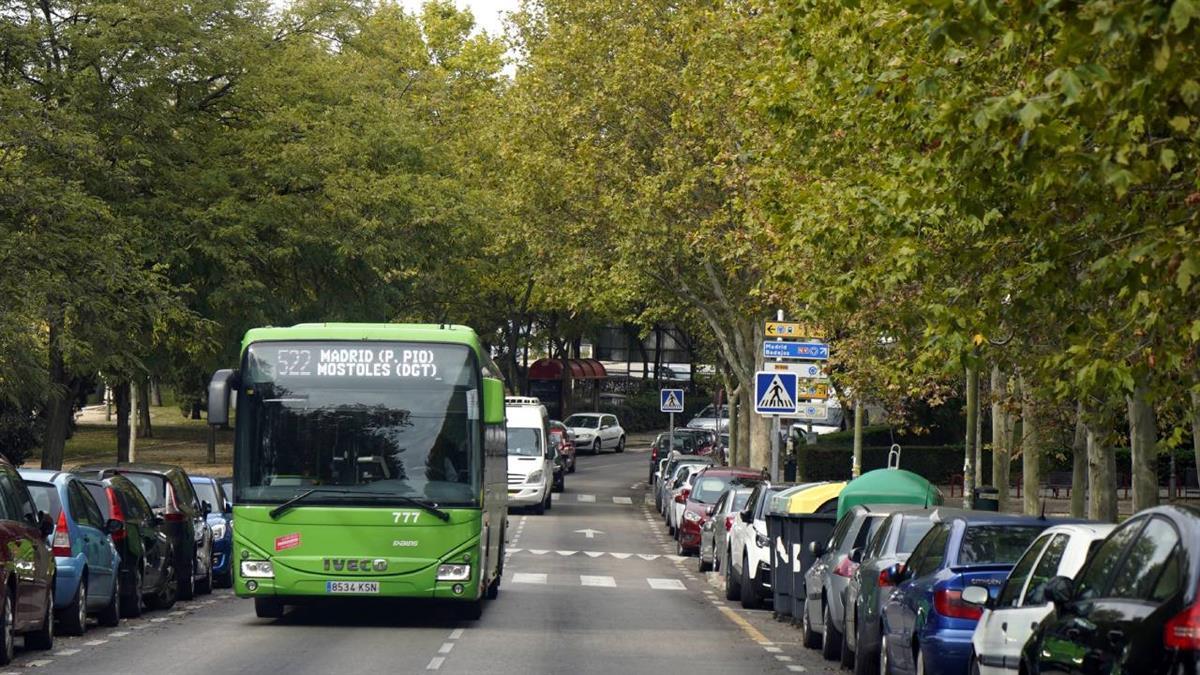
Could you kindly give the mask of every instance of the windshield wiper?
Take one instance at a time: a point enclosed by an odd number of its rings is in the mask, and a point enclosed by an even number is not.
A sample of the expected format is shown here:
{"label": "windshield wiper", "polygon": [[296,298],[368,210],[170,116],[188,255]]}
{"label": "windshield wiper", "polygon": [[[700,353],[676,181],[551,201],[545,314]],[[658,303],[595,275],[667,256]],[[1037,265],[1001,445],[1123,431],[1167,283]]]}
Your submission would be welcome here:
{"label": "windshield wiper", "polygon": [[269,516],[273,519],[278,519],[282,514],[295,507],[295,505],[317,492],[349,495],[377,500],[397,500],[423,509],[443,521],[448,522],[452,516],[438,508],[436,504],[432,504],[418,499],[397,494],[386,494],[334,488],[315,487],[305,491],[282,503],[269,512]]}

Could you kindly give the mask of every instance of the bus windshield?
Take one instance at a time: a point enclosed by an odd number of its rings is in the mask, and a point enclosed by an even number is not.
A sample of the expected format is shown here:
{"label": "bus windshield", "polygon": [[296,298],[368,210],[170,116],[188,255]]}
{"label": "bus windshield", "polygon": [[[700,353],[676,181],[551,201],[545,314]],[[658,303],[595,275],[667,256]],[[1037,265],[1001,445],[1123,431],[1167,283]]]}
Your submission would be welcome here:
{"label": "bus windshield", "polygon": [[476,505],[480,488],[481,434],[478,369],[471,349],[460,345],[389,342],[264,342],[251,345],[246,351],[238,400],[235,497],[239,503],[279,503],[318,486],[337,486],[337,491],[317,491],[305,503],[354,504],[355,493],[362,492],[361,504],[381,504],[380,495],[394,494],[449,505]]}

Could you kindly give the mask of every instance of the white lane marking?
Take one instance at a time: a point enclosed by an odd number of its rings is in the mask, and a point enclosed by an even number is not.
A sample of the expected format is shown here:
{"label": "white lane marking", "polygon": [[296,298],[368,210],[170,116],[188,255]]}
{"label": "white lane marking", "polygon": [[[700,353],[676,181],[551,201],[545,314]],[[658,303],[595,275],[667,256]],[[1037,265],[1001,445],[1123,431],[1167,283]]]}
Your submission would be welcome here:
{"label": "white lane marking", "polygon": [[[156,617],[158,618],[154,618],[150,619],[151,622],[156,623],[161,623],[169,621],[169,619],[164,617]],[[143,626],[139,626],[140,629]]]}
{"label": "white lane marking", "polygon": [[135,625],[131,627],[135,630],[143,630],[150,627],[146,624],[141,624],[139,625]]}
{"label": "white lane marking", "polygon": [[543,573],[514,573],[513,578],[513,583],[538,584],[546,584],[547,580],[547,575]]}
{"label": "white lane marking", "polygon": [[454,647],[455,643],[451,642],[446,642],[441,645],[437,653],[441,655],[449,654]]}
{"label": "white lane marking", "polygon": [[446,658],[440,656],[432,658],[427,666],[426,670],[439,670]]}
{"label": "white lane marking", "polygon": [[685,556],[673,555],[665,556],[677,563],[681,563],[689,559]]}
{"label": "white lane marking", "polygon": [[597,500],[594,495],[582,494],[577,494],[577,502],[589,503],[593,503]]}
{"label": "white lane marking", "polygon": [[130,634],[128,631],[117,631],[115,632],[111,632],[107,635],[117,638],[124,637]]}
{"label": "white lane marking", "polygon": [[86,646],[99,646],[107,643],[109,640],[101,640],[93,640],[82,643]]}
{"label": "white lane marking", "polygon": [[790,672],[806,672],[806,668],[801,665],[788,665],[787,668]]}
{"label": "white lane marking", "polygon": [[778,654],[774,656],[778,661],[783,662],[788,662],[792,661],[792,657],[787,655]]}
{"label": "white lane marking", "polygon": [[561,500],[561,493],[552,493],[551,496],[551,500],[556,502]]}
{"label": "white lane marking", "polygon": [[27,667],[35,668],[42,667],[49,665],[54,662],[52,659],[43,659],[31,661],[26,664]]}
{"label": "white lane marking", "polygon": [[779,653],[783,650],[778,647],[768,646],[763,646],[764,650],[770,653]]}
{"label": "white lane marking", "polygon": [[582,586],[589,587],[598,587],[615,588],[616,584],[615,579],[610,576],[598,576],[580,575],[580,582]]}
{"label": "white lane marking", "polygon": [[632,505],[632,499],[628,497],[613,496],[612,500],[616,504]]}
{"label": "white lane marking", "polygon": [[510,553],[515,553],[523,551],[525,549],[521,548],[513,547],[514,548],[510,548],[506,549],[506,552],[512,554]]}
{"label": "white lane marking", "polygon": [[654,578],[647,578],[646,581],[652,589],[659,590],[687,590],[682,582],[676,579]]}
{"label": "white lane marking", "polygon": [[584,553],[588,556],[593,558],[597,558],[607,554],[605,552],[601,552],[585,551]]}
{"label": "white lane marking", "polygon": [[548,550],[530,549],[528,549],[528,552],[534,555],[543,555],[549,552]]}
{"label": "white lane marking", "polygon": [[637,554],[639,558],[647,561],[651,561],[656,559],[661,556],[657,554]]}
{"label": "white lane marking", "polygon": [[449,639],[452,640],[456,640],[461,638],[464,632],[464,628],[457,628],[450,634]]}
{"label": "white lane marking", "polygon": [[54,656],[70,656],[79,653],[80,649],[62,649],[51,653]]}
{"label": "white lane marking", "polygon": [[628,553],[610,553],[610,555],[622,560],[627,559],[634,554]]}

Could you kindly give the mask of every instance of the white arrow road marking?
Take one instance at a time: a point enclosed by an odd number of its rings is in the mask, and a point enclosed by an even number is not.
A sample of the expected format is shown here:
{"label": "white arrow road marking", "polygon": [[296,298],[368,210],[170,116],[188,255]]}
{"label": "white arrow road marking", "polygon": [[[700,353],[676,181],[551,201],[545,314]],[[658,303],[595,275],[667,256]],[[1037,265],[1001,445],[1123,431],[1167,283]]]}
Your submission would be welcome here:
{"label": "white arrow road marking", "polygon": [[538,584],[546,585],[547,579],[547,575],[543,573],[514,573],[513,578],[513,583]]}
{"label": "white arrow road marking", "polygon": [[597,500],[594,495],[582,494],[577,494],[577,502],[593,503]]}
{"label": "white arrow road marking", "polygon": [[588,528],[589,529],[582,529],[573,531],[575,532],[584,534],[586,538],[591,539],[597,534],[604,534],[603,531],[596,530]]}
{"label": "white arrow road marking", "polygon": [[612,499],[615,504],[619,504],[632,505],[632,499],[629,497],[621,497],[617,496],[612,498]]}
{"label": "white arrow road marking", "polygon": [[652,578],[647,578],[646,580],[651,588],[657,590],[686,590],[686,588],[682,582],[676,579]]}
{"label": "white arrow road marking", "polygon": [[612,588],[616,587],[615,579],[610,576],[598,576],[580,575],[580,582],[582,586],[593,587],[601,587]]}

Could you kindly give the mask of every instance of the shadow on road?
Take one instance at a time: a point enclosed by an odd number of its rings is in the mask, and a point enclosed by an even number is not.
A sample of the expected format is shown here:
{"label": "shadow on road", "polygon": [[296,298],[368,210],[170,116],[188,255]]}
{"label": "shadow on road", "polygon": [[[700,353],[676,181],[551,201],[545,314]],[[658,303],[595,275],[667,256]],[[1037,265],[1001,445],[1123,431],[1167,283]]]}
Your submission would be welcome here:
{"label": "shadow on road", "polygon": [[359,627],[454,627],[460,623],[453,605],[428,601],[391,599],[338,599],[334,601],[313,600],[301,605],[289,606],[286,614],[274,623],[278,625],[304,626]]}

